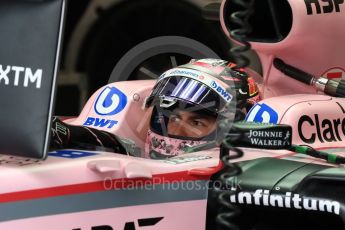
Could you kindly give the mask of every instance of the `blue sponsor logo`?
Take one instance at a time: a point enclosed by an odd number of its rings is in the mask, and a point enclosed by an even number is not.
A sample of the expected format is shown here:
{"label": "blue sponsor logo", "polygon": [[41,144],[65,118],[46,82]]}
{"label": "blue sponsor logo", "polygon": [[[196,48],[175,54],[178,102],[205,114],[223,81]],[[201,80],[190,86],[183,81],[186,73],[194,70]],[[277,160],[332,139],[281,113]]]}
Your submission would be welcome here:
{"label": "blue sponsor logo", "polygon": [[263,103],[264,104],[255,104],[251,109],[247,115],[246,117],[246,121],[251,122],[268,123],[277,124],[278,120],[278,113],[273,109],[269,106]]}
{"label": "blue sponsor logo", "polygon": [[83,125],[86,126],[102,127],[111,128],[119,122],[115,120],[102,119],[98,118],[88,117],[86,121],[85,121]]}
{"label": "blue sponsor logo", "polygon": [[232,95],[228,92],[222,87],[218,85],[215,81],[212,81],[211,85],[213,89],[214,88],[226,101],[230,101],[232,99]]}
{"label": "blue sponsor logo", "polygon": [[97,114],[102,115],[114,115],[122,111],[125,107],[127,103],[127,96],[122,92],[118,89],[114,87],[106,87],[100,94],[96,100],[96,102],[94,106],[94,108]]}
{"label": "blue sponsor logo", "polygon": [[96,155],[98,154],[94,153],[81,151],[67,150],[57,150],[59,151],[50,152],[49,155],[50,156],[66,158],[73,159],[77,158],[86,157]]}

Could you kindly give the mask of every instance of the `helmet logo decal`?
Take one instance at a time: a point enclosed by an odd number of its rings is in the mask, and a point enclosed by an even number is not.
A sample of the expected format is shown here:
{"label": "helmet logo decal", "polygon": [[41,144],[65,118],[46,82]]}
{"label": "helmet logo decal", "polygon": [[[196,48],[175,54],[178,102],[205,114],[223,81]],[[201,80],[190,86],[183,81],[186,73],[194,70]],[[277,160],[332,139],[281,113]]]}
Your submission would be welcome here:
{"label": "helmet logo decal", "polygon": [[227,61],[219,59],[207,58],[204,59],[196,60],[196,62],[206,63],[214,66],[223,65],[227,63]]}
{"label": "helmet logo decal", "polygon": [[186,70],[177,69],[168,74],[171,76],[178,75],[184,76],[197,78],[199,76],[199,72],[198,71]]}
{"label": "helmet logo decal", "polygon": [[214,88],[225,100],[229,102],[230,100],[231,102],[232,96],[232,95],[228,93],[225,89],[220,86],[214,81],[211,84],[212,88]]}
{"label": "helmet logo decal", "polygon": [[106,87],[100,94],[96,100],[96,102],[94,106],[94,108],[97,114],[102,115],[114,115],[122,111],[125,107],[127,103],[127,96],[122,92],[118,89],[114,87]]}
{"label": "helmet logo decal", "polygon": [[263,103],[264,104],[259,104],[259,103],[255,105],[254,106],[249,112],[246,117],[246,121],[251,122],[270,123],[276,124],[278,121],[278,115],[276,111],[274,110],[269,106]]}
{"label": "helmet logo decal", "polygon": [[188,146],[190,146],[190,147],[206,143],[206,141],[184,140],[182,139],[172,138],[158,134],[149,130],[148,133],[146,141],[145,150],[145,157],[147,158],[158,159],[164,159],[175,156],[180,155],[185,153],[185,152],[184,148]]}
{"label": "helmet logo decal", "polygon": [[258,89],[256,84],[253,78],[252,77],[248,77],[248,83],[249,91],[249,95],[252,96],[256,94],[257,92],[258,94]]}

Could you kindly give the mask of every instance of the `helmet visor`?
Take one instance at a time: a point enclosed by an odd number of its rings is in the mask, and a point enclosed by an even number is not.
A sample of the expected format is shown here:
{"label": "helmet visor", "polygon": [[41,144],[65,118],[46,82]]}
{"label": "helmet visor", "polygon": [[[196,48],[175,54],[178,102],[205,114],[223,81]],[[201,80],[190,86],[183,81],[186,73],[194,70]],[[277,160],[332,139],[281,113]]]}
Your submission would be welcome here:
{"label": "helmet visor", "polygon": [[147,104],[149,107],[155,100],[159,100],[160,106],[163,107],[168,108],[174,105],[177,101],[181,101],[192,104],[200,109],[206,109],[212,112],[218,113],[223,110],[227,102],[232,100],[232,95],[225,89],[214,81],[212,82],[210,86],[195,79],[183,76],[171,76],[162,79],[157,83],[148,99]]}

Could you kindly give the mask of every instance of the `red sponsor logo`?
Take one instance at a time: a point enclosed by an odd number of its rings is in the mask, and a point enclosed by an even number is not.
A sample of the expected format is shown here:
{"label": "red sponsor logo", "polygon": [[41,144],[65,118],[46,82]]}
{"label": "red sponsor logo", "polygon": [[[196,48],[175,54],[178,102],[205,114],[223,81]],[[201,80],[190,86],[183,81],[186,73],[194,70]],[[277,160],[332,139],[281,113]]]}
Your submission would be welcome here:
{"label": "red sponsor logo", "polygon": [[332,68],[331,68],[326,71],[322,74],[322,76],[327,78],[330,79],[341,79],[341,78],[345,79],[345,70],[343,68],[339,67],[334,67]]}
{"label": "red sponsor logo", "polygon": [[248,77],[249,94],[251,96],[255,95],[258,91],[257,85],[256,84],[253,78],[252,77]]}

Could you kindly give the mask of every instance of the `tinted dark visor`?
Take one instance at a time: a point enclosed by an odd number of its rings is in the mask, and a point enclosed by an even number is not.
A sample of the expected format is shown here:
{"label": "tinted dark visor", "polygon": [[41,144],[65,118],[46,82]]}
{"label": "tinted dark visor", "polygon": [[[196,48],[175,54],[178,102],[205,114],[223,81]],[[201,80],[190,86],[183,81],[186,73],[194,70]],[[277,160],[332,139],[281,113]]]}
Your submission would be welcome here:
{"label": "tinted dark visor", "polygon": [[[206,109],[212,112],[218,112],[222,110],[225,106],[226,102],[221,96],[208,86],[201,82],[194,79],[182,76],[171,76],[160,80],[154,88],[153,91],[147,101],[147,106],[150,106],[156,100],[161,100],[165,98],[176,99],[189,103],[198,107]],[[223,93],[226,97],[228,95],[231,96],[228,92],[224,91]]]}

